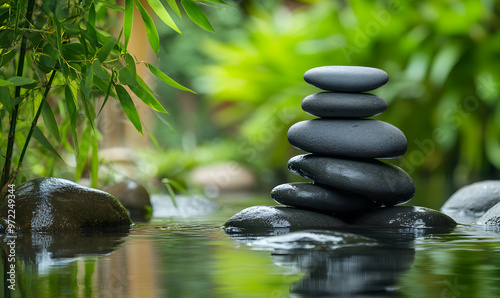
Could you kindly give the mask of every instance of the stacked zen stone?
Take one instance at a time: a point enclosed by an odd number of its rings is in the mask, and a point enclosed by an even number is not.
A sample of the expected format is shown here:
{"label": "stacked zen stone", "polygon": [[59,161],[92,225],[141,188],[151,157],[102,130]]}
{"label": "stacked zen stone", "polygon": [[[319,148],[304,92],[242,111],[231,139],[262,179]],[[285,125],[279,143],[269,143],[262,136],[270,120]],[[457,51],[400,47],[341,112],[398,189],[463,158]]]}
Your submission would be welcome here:
{"label": "stacked zen stone", "polygon": [[294,174],[313,180],[313,183],[290,183],[277,186],[272,190],[271,195],[276,202],[286,205],[308,210],[331,214],[342,219],[352,219],[377,207],[390,206],[407,202],[413,197],[415,190],[413,182],[409,175],[399,168],[376,159],[401,157],[407,151],[407,141],[405,135],[396,127],[388,123],[377,120],[364,118],[380,114],[387,109],[387,104],[383,99],[375,95],[363,92],[372,90],[382,86],[388,81],[388,74],[382,70],[368,67],[326,66],[312,69],[306,72],[304,76],[305,81],[314,86],[327,91],[307,96],[301,104],[304,111],[319,118],[296,123],[288,130],[288,139],[291,145],[310,154],[296,156],[289,160],[288,168]]}
{"label": "stacked zen stone", "polygon": [[275,201],[286,206],[255,206],[247,208],[234,215],[225,223],[224,228],[227,234],[267,234],[285,233],[291,230],[310,229],[329,229],[354,227],[385,228],[436,228],[443,232],[455,227],[456,223],[453,219],[435,210],[423,207],[403,206],[393,206],[409,201],[415,193],[414,183],[408,174],[399,168],[379,160],[403,156],[407,149],[407,140],[403,133],[397,128],[385,122],[366,118],[380,114],[388,108],[386,102],[378,96],[364,92],[376,89],[388,81],[387,73],[379,69],[364,67],[328,66],[311,69],[305,73],[304,79],[310,84],[326,91],[310,95],[303,100],[302,107],[304,111],[319,118],[294,124],[288,131],[288,140],[294,147],[311,153],[293,157],[288,163],[288,168],[293,173],[314,181],[310,183],[289,183],[277,186],[272,190],[271,195]]}

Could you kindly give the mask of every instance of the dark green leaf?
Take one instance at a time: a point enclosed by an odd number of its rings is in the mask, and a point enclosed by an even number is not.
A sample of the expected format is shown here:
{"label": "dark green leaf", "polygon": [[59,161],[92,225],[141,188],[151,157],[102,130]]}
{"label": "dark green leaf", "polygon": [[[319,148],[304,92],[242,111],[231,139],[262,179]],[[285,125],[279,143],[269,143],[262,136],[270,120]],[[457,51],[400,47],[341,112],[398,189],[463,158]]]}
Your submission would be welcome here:
{"label": "dark green leaf", "polygon": [[204,12],[196,3],[191,0],[182,0],[181,3],[189,18],[199,26],[204,29],[210,32],[215,32],[210,23]]}
{"label": "dark green leaf", "polygon": [[150,5],[153,10],[164,23],[173,29],[180,34],[182,34],[175,23],[159,0],[148,0],[149,5]]}
{"label": "dark green leaf", "polygon": [[[117,98],[116,94],[115,93],[112,89],[109,89],[109,83],[107,82],[105,82],[98,77],[96,75],[94,78],[94,86],[95,86],[100,90],[106,94],[108,94],[108,90],[109,91],[109,95],[115,98]],[[113,81],[114,80],[110,80],[111,84]]]}
{"label": "dark green leaf", "polygon": [[146,63],[147,66],[153,74],[167,84],[175,88],[186,91],[196,94],[196,92],[195,92],[190,89],[183,86],[172,79],[167,75],[152,65],[148,63]]}
{"label": "dark green leaf", "polygon": [[95,75],[101,79],[103,80],[107,80],[109,79],[109,75],[104,69],[99,61],[99,60],[95,59],[92,65],[94,75]]}
{"label": "dark green leaf", "polygon": [[59,130],[58,125],[55,118],[51,108],[48,103],[44,103],[42,109],[42,114],[43,120],[50,134],[59,142],[61,141],[60,133]]}
{"label": "dark green leaf", "polygon": [[127,67],[122,67],[118,72],[118,77],[122,85],[123,84],[131,86],[139,86],[138,82],[136,81],[135,77]]}
{"label": "dark green leaf", "polygon": [[95,2],[111,9],[121,12],[125,12],[125,8],[122,7],[118,5],[111,3],[107,1],[98,0]]}
{"label": "dark green leaf", "polygon": [[[9,113],[10,115],[12,112],[12,107],[11,103],[10,94],[8,87],[4,86],[0,86],[0,101]],[[1,118],[0,120],[1,122]]]}
{"label": "dark green leaf", "polygon": [[85,35],[89,41],[94,47],[98,47],[99,45],[97,38],[96,23],[96,12],[94,3],[92,3],[89,8],[87,23],[87,29],[86,31],[82,31],[82,33],[87,33],[89,34]]}
{"label": "dark green leaf", "polygon": [[181,13],[176,1],[177,0],[167,0],[167,1],[169,5],[175,12],[179,17],[181,17]]}
{"label": "dark green leaf", "polygon": [[82,81],[83,79],[83,84],[81,87],[86,100],[90,99],[90,96],[91,88],[93,84],[93,76],[92,65],[87,61],[84,68],[82,68],[83,76]]}
{"label": "dark green leaf", "polygon": [[[7,81],[10,82],[12,86],[22,86],[37,83],[38,81],[33,79],[22,77],[16,76],[8,79]],[[4,84],[3,86],[5,86]]]}
{"label": "dark green leaf", "polygon": [[134,58],[129,54],[128,53],[125,55],[126,65],[126,66],[130,71],[135,78],[136,75],[136,66]]}
{"label": "dark green leaf", "polygon": [[130,38],[132,31],[133,20],[134,6],[134,0],[125,0],[125,7],[124,22],[123,29],[124,27],[125,48],[127,48]]}
{"label": "dark green leaf", "polygon": [[65,101],[67,109],[70,119],[72,136],[75,148],[76,153],[78,156],[78,146],[77,125],[77,111],[73,93],[69,84],[65,86]]}
{"label": "dark green leaf", "polygon": [[113,41],[109,41],[101,47],[98,51],[97,58],[98,56],[99,61],[103,63],[106,60],[115,44],[115,42]]}
{"label": "dark green leaf", "polygon": [[114,94],[111,89],[114,79],[113,77],[112,77],[108,85],[108,87],[106,91],[105,91],[106,93],[105,97],[103,101],[103,103],[98,113],[99,116],[101,113],[111,94],[112,93]]}
{"label": "dark green leaf", "polygon": [[91,104],[90,103],[83,93],[83,90],[80,90],[81,97],[80,95],[80,97],[84,107],[84,111],[88,121],[92,127],[93,129],[95,116],[93,112],[94,112],[93,108],[91,108]]}
{"label": "dark green leaf", "polygon": [[139,115],[133,101],[128,93],[125,89],[125,88],[119,85],[115,85],[115,89],[119,100],[123,110],[125,114],[129,119],[137,130],[139,132],[142,134],[142,127]]}
{"label": "dark green leaf", "polygon": [[149,93],[146,89],[141,86],[129,86],[129,87],[138,97],[140,99],[147,105],[156,111],[168,114],[168,113],[152,94]]}
{"label": "dark green leaf", "polygon": [[55,155],[61,160],[63,160],[56,150],[50,143],[38,127],[35,126],[34,129],[33,133],[33,137],[44,147]]}
{"label": "dark green leaf", "polygon": [[135,0],[135,3],[139,10],[143,19],[146,31],[147,36],[151,46],[154,52],[157,56],[160,48],[159,41],[159,36],[155,25],[152,19],[142,5],[139,0]]}

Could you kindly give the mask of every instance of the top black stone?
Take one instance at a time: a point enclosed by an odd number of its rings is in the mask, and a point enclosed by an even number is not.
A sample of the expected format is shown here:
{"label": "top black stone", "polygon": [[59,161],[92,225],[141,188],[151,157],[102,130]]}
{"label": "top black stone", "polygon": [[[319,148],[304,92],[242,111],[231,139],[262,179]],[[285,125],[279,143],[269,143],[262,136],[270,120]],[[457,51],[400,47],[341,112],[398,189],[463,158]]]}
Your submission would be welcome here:
{"label": "top black stone", "polygon": [[324,66],[308,70],[304,75],[304,79],[307,83],[324,90],[344,92],[360,92],[369,91],[380,87],[387,83],[389,78],[387,73],[384,71],[376,68],[355,66]]}

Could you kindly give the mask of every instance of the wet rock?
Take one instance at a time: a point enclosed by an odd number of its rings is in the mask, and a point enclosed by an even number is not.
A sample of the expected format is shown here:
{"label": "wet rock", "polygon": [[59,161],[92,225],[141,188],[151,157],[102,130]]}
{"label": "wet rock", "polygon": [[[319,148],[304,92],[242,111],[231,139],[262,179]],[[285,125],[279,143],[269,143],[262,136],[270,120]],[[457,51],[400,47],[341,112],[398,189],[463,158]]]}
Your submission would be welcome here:
{"label": "wet rock", "polygon": [[387,73],[384,71],[376,68],[353,66],[324,66],[308,70],[304,75],[304,80],[308,83],[318,88],[326,90],[344,92],[362,92],[372,90],[380,87],[387,83],[389,78]]}
{"label": "wet rock", "polygon": [[[130,227],[131,221],[126,210],[118,200],[106,192],[81,186],[71,181],[55,178],[42,178],[25,182],[14,191],[16,212],[15,225],[16,229],[21,232],[76,230],[90,230]],[[6,199],[0,206],[0,218],[8,219],[8,204],[13,203]]]}
{"label": "wet rock", "polygon": [[457,224],[452,218],[436,210],[424,207],[414,206],[395,206],[391,207],[380,208],[370,212],[362,216],[356,220],[355,224],[359,226],[374,228],[427,228],[450,229],[454,228]]}
{"label": "wet rock", "polygon": [[458,213],[462,213],[465,215],[477,218],[481,216],[496,204],[500,202],[500,181],[496,180],[487,180],[474,183],[463,187],[456,191],[444,204],[441,208],[441,211],[450,215]]}
{"label": "wet rock", "polygon": [[313,120],[301,121],[291,126],[287,134],[290,144],[301,150],[322,155],[363,158],[393,158],[401,156],[407,151],[407,141],[405,135],[396,127],[388,123],[381,121],[369,119],[352,119],[348,120],[330,119],[315,119]]}
{"label": "wet rock", "polygon": [[375,95],[366,93],[352,93],[330,92],[322,92],[307,96],[302,102],[302,109],[308,113],[315,116],[327,118],[357,118],[374,116],[384,112],[387,108],[387,103],[381,98]]}
{"label": "wet rock", "polygon": [[271,192],[271,197],[277,202],[284,205],[293,206],[298,208],[311,210],[324,213],[331,213],[337,216],[357,214],[374,209],[377,205],[374,201],[366,197],[346,192],[325,186],[309,183],[289,183],[276,186]]}
{"label": "wet rock", "polygon": [[126,209],[133,215],[150,215],[152,211],[152,207],[149,193],[144,187],[144,186],[132,180],[128,180],[122,182],[111,185],[103,189],[106,193],[107,192],[119,200]]}
{"label": "wet rock", "polygon": [[482,216],[478,219],[477,224],[482,225],[487,225],[491,226],[500,227],[500,203],[498,203],[491,208]]}
{"label": "wet rock", "polygon": [[294,230],[315,229],[329,229],[344,226],[344,222],[332,216],[320,213],[289,207],[253,206],[243,210],[231,217],[224,225],[224,230],[229,234],[233,233],[238,234],[244,233],[248,234],[265,234],[275,229],[285,229],[288,231]]}
{"label": "wet rock", "polygon": [[364,196],[367,196],[376,201],[387,206],[404,203],[411,199],[415,192],[415,187],[411,178],[406,172],[396,166],[390,165],[378,160],[367,160],[345,159],[319,156],[312,154],[306,154],[293,157],[289,160],[288,165],[289,170],[295,174],[312,180],[317,183],[329,186]]}

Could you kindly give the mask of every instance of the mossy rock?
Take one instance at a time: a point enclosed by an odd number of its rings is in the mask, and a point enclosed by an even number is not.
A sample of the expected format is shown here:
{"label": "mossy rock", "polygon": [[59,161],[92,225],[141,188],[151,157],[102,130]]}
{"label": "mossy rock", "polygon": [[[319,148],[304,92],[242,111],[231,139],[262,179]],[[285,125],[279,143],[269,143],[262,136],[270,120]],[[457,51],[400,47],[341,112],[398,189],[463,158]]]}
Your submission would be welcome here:
{"label": "mossy rock", "polygon": [[[129,227],[132,223],[126,210],[116,198],[106,192],[82,186],[67,180],[55,178],[42,178],[25,182],[14,191],[15,201],[15,227],[18,232],[30,232],[41,231],[45,232],[67,230],[91,230],[108,229]],[[0,206],[0,216],[6,225],[10,201],[6,198]]]}
{"label": "mossy rock", "polygon": [[102,189],[112,195],[120,201],[126,209],[130,212],[131,216],[141,216],[150,217],[152,213],[152,207],[149,194],[145,187],[135,181],[131,180],[127,180],[119,183],[114,184]]}

